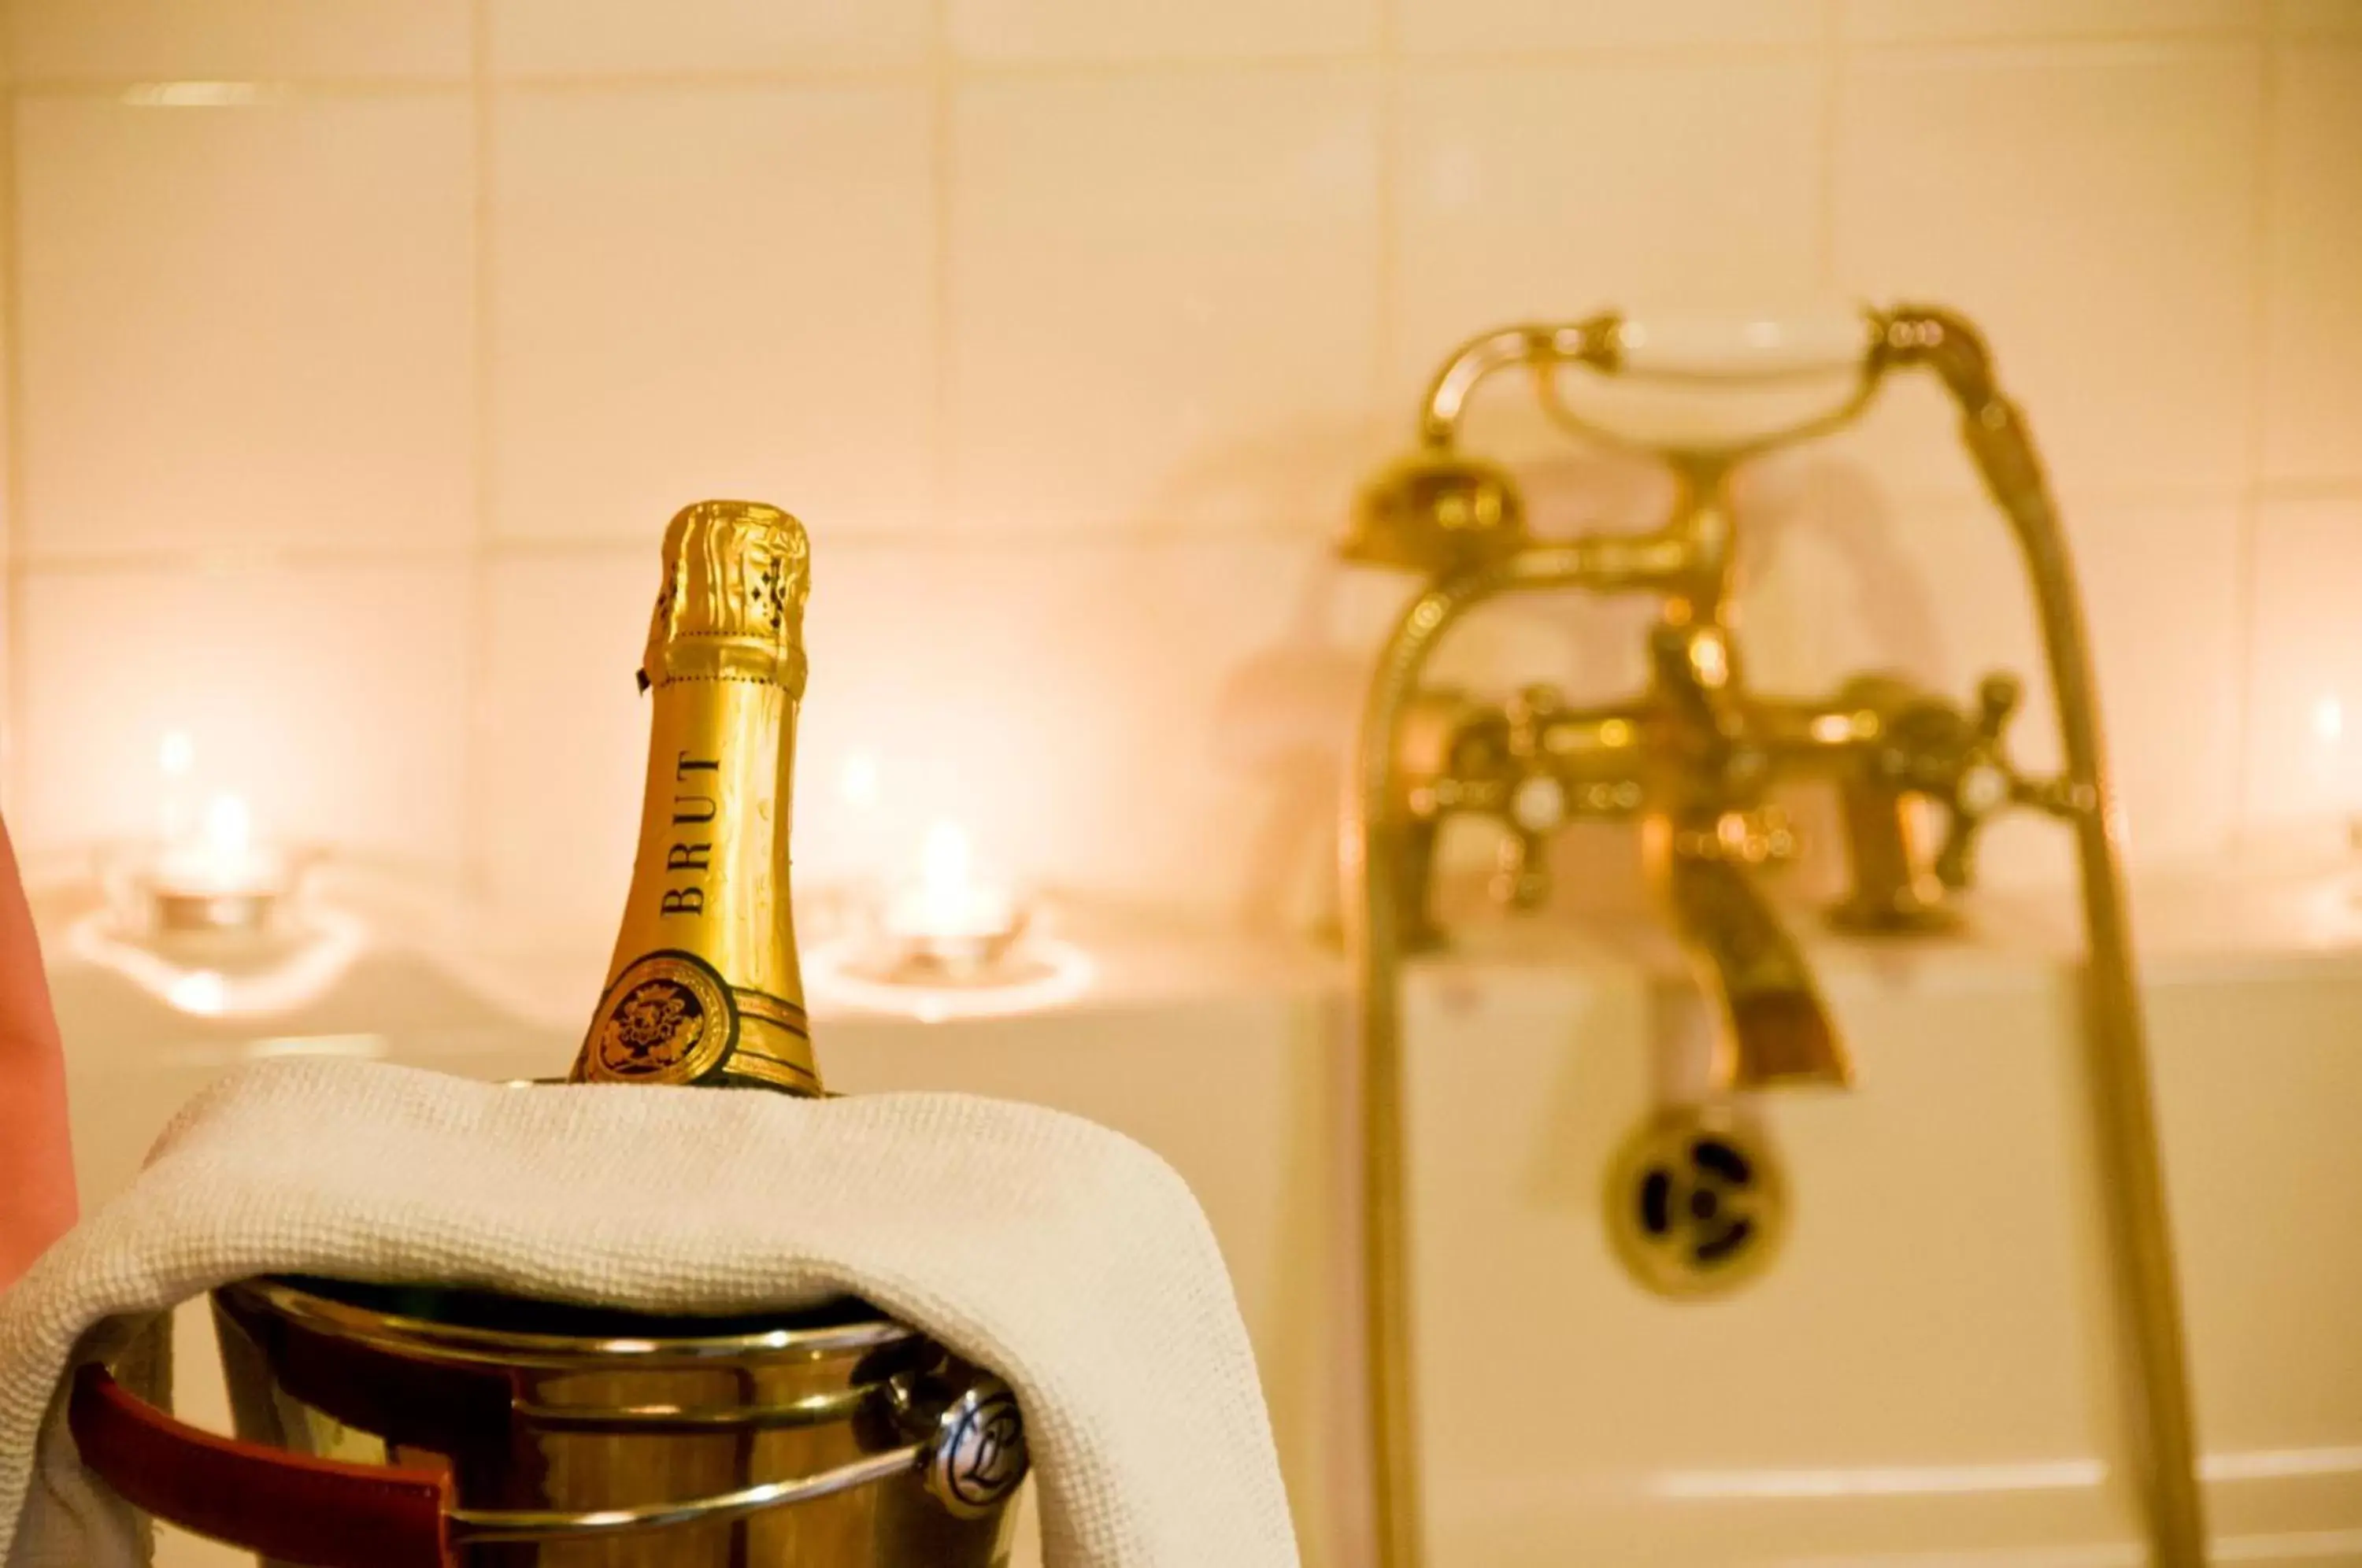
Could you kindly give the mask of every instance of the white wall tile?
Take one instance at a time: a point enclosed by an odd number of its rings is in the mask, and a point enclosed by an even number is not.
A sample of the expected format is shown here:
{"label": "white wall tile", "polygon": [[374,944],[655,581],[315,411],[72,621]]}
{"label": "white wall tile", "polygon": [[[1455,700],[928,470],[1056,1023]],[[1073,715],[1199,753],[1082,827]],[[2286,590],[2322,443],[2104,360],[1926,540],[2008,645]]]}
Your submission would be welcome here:
{"label": "white wall tile", "polygon": [[1931,5],[1925,0],[1840,0],[1843,35],[1857,39],[1880,41],[2028,39],[2103,35],[2126,37],[2259,28],[2267,13],[2267,0],[1950,0],[1949,4]]}
{"label": "white wall tile", "polygon": [[2362,580],[2362,499],[2268,502],[2258,508],[2256,529],[2248,720],[2247,812],[2258,825],[2362,814],[2362,635],[2356,635],[2356,591]]}
{"label": "white wall tile", "polygon": [[75,78],[250,79],[459,79],[469,70],[471,22],[468,0],[9,0],[7,10],[19,79]]}
{"label": "white wall tile", "polygon": [[687,500],[730,493],[775,500],[818,526],[914,525],[931,522],[935,392],[934,231],[929,94],[918,88],[772,89],[511,92],[498,108],[492,250],[495,530],[503,536],[641,538]]}
{"label": "white wall tile", "polygon": [[2265,336],[2264,472],[2268,479],[2362,478],[2362,287],[2357,287],[2357,257],[2362,257],[2362,47],[2321,44],[2282,47],[2279,53],[2271,131],[2266,244],[2268,302]]}
{"label": "white wall tile", "polygon": [[33,558],[170,549],[440,545],[472,538],[472,191],[468,105],[456,97],[288,101],[238,108],[152,109],[107,101],[29,97],[17,102],[25,548]]}
{"label": "white wall tile", "polygon": [[[2103,730],[2134,855],[2151,859],[2200,859],[2220,852],[2235,824],[2242,630],[2240,507],[2230,500],[2065,506],[2069,547],[2080,580],[2098,675]],[[1828,676],[1886,668],[1908,674],[1959,700],[1990,669],[2008,669],[2022,678],[2027,696],[2011,734],[2012,753],[2022,766],[2047,772],[2059,766],[2057,726],[2029,586],[2005,522],[1989,505],[1900,504],[1865,470],[1837,468],[1809,526],[1825,534],[1839,564],[1828,585]],[[2058,878],[2070,867],[2066,836],[2038,820],[2021,816],[1995,827],[1985,859],[1986,879],[2002,885]]]}
{"label": "white wall tile", "polygon": [[2240,590],[2244,527],[2238,505],[2228,502],[2094,506],[2068,517],[2087,603],[2110,756],[2114,762],[2131,854],[2153,860],[2214,861],[2224,853],[2236,823],[2239,724],[2244,695],[2238,675],[2245,624]]}
{"label": "white wall tile", "polygon": [[[1840,282],[1872,300],[1925,299],[1960,307],[1988,332],[2005,384],[2023,404],[2066,491],[2233,485],[2245,480],[2255,270],[2255,164],[2261,116],[2257,50],[2239,44],[1966,50],[1856,56],[1843,88],[1837,193],[1837,259]],[[1889,399],[1849,447],[1899,489],[1968,493],[1975,487],[1954,449],[1951,420],[1926,417],[1926,398]]]}
{"label": "white wall tile", "polygon": [[631,74],[814,70],[917,63],[925,61],[933,40],[935,15],[928,0],[490,0],[493,69],[505,75]]}
{"label": "white wall tile", "polygon": [[18,805],[9,825],[21,840],[47,847],[153,832],[160,811],[159,745],[168,730],[185,730],[195,745],[195,783],[203,791],[237,791],[251,804],[258,831],[382,856],[446,872],[457,870],[464,845],[461,778],[469,594],[465,565],[425,563],[197,571],[31,571],[22,584],[24,679]]}
{"label": "white wall tile", "polygon": [[[495,909],[527,914],[547,927],[599,931],[617,920],[627,887],[636,834],[647,739],[648,709],[635,684],[660,572],[658,545],[665,518],[646,519],[646,546],[577,556],[528,554],[496,559],[488,573],[488,626],[479,711],[480,770],[471,788],[482,824],[483,887]],[[543,781],[563,778],[564,789],[547,789]]]}
{"label": "white wall tile", "polygon": [[1761,45],[1816,41],[1823,25],[1821,0],[1400,0],[1399,25],[1403,47],[1415,52],[1487,51],[1606,48],[1640,45]]}
{"label": "white wall tile", "polygon": [[[1481,329],[1528,319],[1573,320],[1605,308],[1742,308],[1783,304],[1811,293],[1818,279],[1823,226],[1823,72],[1805,61],[1718,61],[1657,65],[1490,65],[1436,71],[1406,82],[1401,95],[1401,184],[1395,207],[1396,296],[1389,316],[1396,363],[1388,368],[1401,428],[1407,429],[1417,395],[1451,348]],[[1510,428],[1472,419],[1471,442],[1498,453]],[[1523,377],[1502,377],[1503,403],[1531,403]]]}
{"label": "white wall tile", "polygon": [[949,0],[948,17],[953,46],[965,57],[983,61],[1110,59],[1129,60],[1339,54],[1368,50],[1377,44],[1379,0],[1204,0],[1182,6],[1153,0]]}
{"label": "white wall tile", "polygon": [[1295,525],[1334,517],[1371,453],[1377,274],[1377,82],[1362,69],[1273,69],[1093,80],[1014,80],[965,87],[956,110],[952,252],[955,507],[960,523],[993,525],[1195,524]]}

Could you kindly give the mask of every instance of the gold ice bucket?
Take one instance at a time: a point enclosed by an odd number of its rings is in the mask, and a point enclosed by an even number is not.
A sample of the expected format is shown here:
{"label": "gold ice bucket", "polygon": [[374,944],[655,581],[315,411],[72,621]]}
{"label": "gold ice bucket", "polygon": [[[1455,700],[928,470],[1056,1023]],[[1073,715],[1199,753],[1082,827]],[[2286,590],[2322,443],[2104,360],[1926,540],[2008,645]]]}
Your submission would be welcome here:
{"label": "gold ice bucket", "polygon": [[75,1389],[72,1422],[85,1459],[130,1500],[163,1518],[259,1552],[265,1562],[359,1568],[994,1568],[1008,1562],[1012,1496],[1027,1465],[1021,1428],[1009,1390],[908,1328],[857,1302],[745,1318],[657,1318],[447,1289],[262,1277],[217,1289],[212,1299],[238,1440],[235,1444],[179,1425],[89,1367]]}

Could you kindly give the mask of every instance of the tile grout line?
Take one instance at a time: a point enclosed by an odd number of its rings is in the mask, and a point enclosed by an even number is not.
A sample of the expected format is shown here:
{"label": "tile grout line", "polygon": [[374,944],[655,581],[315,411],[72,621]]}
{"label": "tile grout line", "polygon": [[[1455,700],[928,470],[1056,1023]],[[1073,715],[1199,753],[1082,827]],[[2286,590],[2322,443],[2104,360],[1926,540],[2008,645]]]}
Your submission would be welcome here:
{"label": "tile grout line", "polygon": [[[411,547],[374,545],[270,547],[236,552],[148,549],[136,553],[26,554],[20,569],[30,577],[176,574],[195,571],[303,571],[363,566],[465,567],[480,558],[492,566],[503,562],[639,558],[646,541],[621,536],[519,536],[467,544]],[[1293,521],[1142,524],[1117,515],[1092,514],[1092,521],[1019,525],[993,530],[990,538],[1017,547],[1054,549],[1098,545],[1112,548],[1319,540],[1323,532]],[[2077,491],[2066,501],[2072,509],[2237,507],[2248,497],[2250,486],[2235,483]],[[832,547],[850,552],[964,546],[978,537],[925,523],[905,526],[866,525],[834,536]],[[2260,487],[2261,501],[2362,502],[2362,480],[2284,481]],[[1970,489],[1952,493],[1910,493],[1899,498],[1934,515],[1986,514],[1990,506]]]}
{"label": "tile grout line", "polygon": [[6,536],[5,543],[6,601],[5,754],[0,754],[0,809],[14,811],[27,797],[21,776],[29,687],[27,679],[27,577],[24,381],[24,313],[22,307],[20,246],[21,160],[14,81],[0,86],[0,114],[5,114],[5,166],[0,171],[0,332],[6,332],[6,364],[0,368],[6,407],[0,428],[5,434],[6,472],[0,480],[6,505]]}
{"label": "tile grout line", "polygon": [[[470,79],[422,75],[383,78],[232,76],[212,77],[94,76],[38,77],[16,83],[16,92],[28,98],[61,100],[113,100],[145,108],[196,111],[248,108],[265,104],[396,98],[462,98],[471,91]],[[214,93],[176,102],[142,96],[162,89],[193,87],[218,90]]]}
{"label": "tile grout line", "polygon": [[[962,74],[1005,79],[1110,78],[1162,74],[1203,74],[1246,69],[1297,71],[1387,63],[1411,58],[1442,70],[1518,68],[1669,68],[1766,59],[1794,59],[1819,52],[1833,33],[1826,19],[1818,38],[1733,43],[1613,41],[1527,49],[1438,50],[1411,55],[1389,42],[1372,50],[1131,57],[1115,55],[952,61]],[[526,73],[497,84],[503,91],[525,94],[696,88],[857,87],[925,82],[952,56],[946,43],[938,42],[926,60],[908,64],[848,63],[813,67]],[[473,94],[490,71],[465,76],[161,78],[132,75],[42,76],[17,81],[15,92],[28,97],[116,97],[179,82],[251,88],[298,99]],[[2202,47],[2256,41],[2253,28],[2215,28],[2170,33],[2134,32],[2031,36],[1961,36],[1853,40],[1846,48],[1871,54],[1935,59],[2011,52]],[[2340,33],[2297,33],[2290,37],[2336,41]]]}
{"label": "tile grout line", "polygon": [[[1823,0],[1820,60],[1823,75],[1819,98],[1816,196],[1819,204],[1815,234],[1816,279],[1820,289],[1832,297],[1838,296],[1838,222],[1840,139],[1848,63],[1842,38],[1841,0]],[[1806,624],[1794,654],[1805,669],[1819,674],[1833,673],[1838,661],[1836,590],[1828,573],[1814,573],[1806,591]],[[1825,512],[1832,506],[1832,480],[1827,458],[1806,458],[1805,494],[1808,505]]]}
{"label": "tile grout line", "polygon": [[[1390,389],[1405,355],[1401,336],[1401,230],[1404,127],[1403,72],[1399,47],[1399,0],[1380,0],[1377,9],[1378,109],[1375,182],[1374,321],[1372,342],[1377,368],[1374,386]],[[1392,413],[1381,406],[1365,411],[1378,424],[1372,433],[1384,452],[1392,446],[1382,436]]]}
{"label": "tile grout line", "polygon": [[[1245,522],[1223,524],[1137,524],[1120,514],[1094,513],[1091,521],[1019,525],[981,530],[924,525],[900,527],[866,526],[837,535],[829,541],[833,552],[851,553],[966,547],[984,545],[1056,550],[1092,546],[1112,549],[1286,540],[1318,541],[1326,537],[1323,530],[1291,522]],[[620,558],[642,547],[624,538],[514,538],[495,543],[490,554],[497,560]],[[102,560],[94,569],[108,569]]]}
{"label": "tile grout line", "polygon": [[931,166],[933,237],[930,307],[933,315],[932,337],[933,400],[930,438],[929,517],[925,522],[935,529],[958,533],[953,515],[956,478],[954,456],[955,400],[954,245],[955,129],[954,123],[956,92],[952,45],[950,0],[934,0],[931,7],[930,76],[932,128]]}
{"label": "tile grout line", "polygon": [[2279,85],[2277,44],[2268,35],[2258,44],[2258,118],[2252,160],[2254,174],[2248,314],[2247,407],[2244,446],[2246,482],[2239,508],[2234,567],[2237,667],[2235,672],[2233,754],[2237,767],[2232,795],[2234,837],[2251,835],[2256,827],[2256,758],[2251,755],[2257,730],[2255,685],[2262,616],[2257,599],[2260,579],[2269,376],[2270,251],[2276,204],[2272,198],[2273,160],[2277,143],[2274,127]]}
{"label": "tile grout line", "polygon": [[[111,97],[179,83],[245,87],[304,99],[473,94],[480,73],[505,92],[524,93],[646,89],[863,86],[922,82],[936,72],[942,56],[965,75],[1018,80],[1212,73],[1246,69],[1300,71],[1415,60],[1440,69],[1675,67],[1812,55],[1841,32],[1827,11],[1816,37],[1732,42],[1606,40],[1526,49],[1478,48],[1406,51],[1390,39],[1373,49],[1143,56],[1101,55],[961,61],[940,40],[925,59],[904,64],[848,61],[838,65],[521,73],[502,83],[488,69],[460,76],[436,75],[163,78],[127,74],[35,76],[16,81],[16,93],[28,97]],[[2222,46],[2257,41],[2254,27],[2221,27],[2173,32],[2131,31],[2056,35],[1958,35],[1850,40],[1844,47],[1861,53],[1935,60],[1970,55]],[[2342,42],[2345,34],[2297,31],[2282,39]]]}
{"label": "tile grout line", "polygon": [[[1372,421],[1371,441],[1381,461],[1389,461],[1405,435],[1394,434],[1394,421],[1412,412],[1397,414],[1390,403],[1397,375],[1406,376],[1410,356],[1405,329],[1402,267],[1406,127],[1405,72],[1401,49],[1401,0],[1376,0],[1376,68],[1378,74],[1373,351],[1376,361],[1375,392],[1364,415]],[[1340,1555],[1366,1562],[1378,1555],[1383,1521],[1376,1479],[1368,1465],[1377,1439],[1368,1412],[1354,1402],[1341,1430],[1342,1464],[1326,1466],[1319,1484]],[[1319,1381],[1326,1397],[1349,1388],[1360,1374],[1367,1342],[1366,1329],[1355,1321],[1322,1362]],[[1331,572],[1338,558],[1329,555]]]}
{"label": "tile grout line", "polygon": [[1824,74],[1820,97],[1818,211],[1816,239],[1817,248],[1816,264],[1821,287],[1834,295],[1838,290],[1838,198],[1842,117],[1848,62],[1840,28],[1840,0],[1824,0],[1821,62]]}
{"label": "tile grout line", "polygon": [[[1667,68],[1765,59],[1794,59],[1815,51],[1818,40],[1718,43],[1607,42],[1521,50],[1437,50],[1413,54],[1396,48],[1199,55],[1048,57],[1032,60],[961,60],[948,43],[946,23],[938,22],[939,40],[924,59],[906,64],[849,63],[835,66],[521,74],[503,82],[489,70],[483,73],[499,91],[521,94],[646,90],[862,87],[923,83],[947,68],[958,75],[1010,80],[1123,78],[1149,75],[1207,75],[1243,70],[1305,72],[1412,60],[1444,70],[1518,67]],[[479,85],[473,71],[467,76],[164,78],[127,75],[40,77],[17,83],[17,90],[27,96],[110,98],[182,82],[248,88],[297,99],[473,94]],[[947,7],[938,0],[936,16],[947,18]],[[1927,47],[1867,44],[1870,49]],[[212,105],[157,105],[202,109]]]}
{"label": "tile grout line", "polygon": [[126,578],[198,575],[233,577],[244,574],[292,573],[360,568],[465,568],[483,552],[471,543],[415,547],[367,545],[274,547],[232,552],[159,547],[120,552],[26,554],[18,564],[21,574],[33,578],[113,576]]}
{"label": "tile grout line", "polygon": [[1887,55],[1934,57],[1947,55],[1988,56],[2011,53],[2043,54],[2204,47],[2251,42],[2258,36],[2255,25],[2235,23],[2175,30],[2128,28],[2056,33],[1971,33],[1854,38],[1848,46],[1864,52]]}
{"label": "tile grout line", "polygon": [[472,187],[470,381],[472,398],[470,455],[472,546],[468,557],[460,768],[461,805],[458,878],[463,893],[480,900],[490,879],[485,859],[488,829],[475,802],[490,798],[482,787],[488,762],[485,733],[490,717],[487,684],[491,638],[491,587],[493,536],[494,348],[492,338],[493,291],[492,223],[494,204],[493,126],[495,104],[490,61],[491,30],[491,0],[471,0],[470,14],[471,182]]}

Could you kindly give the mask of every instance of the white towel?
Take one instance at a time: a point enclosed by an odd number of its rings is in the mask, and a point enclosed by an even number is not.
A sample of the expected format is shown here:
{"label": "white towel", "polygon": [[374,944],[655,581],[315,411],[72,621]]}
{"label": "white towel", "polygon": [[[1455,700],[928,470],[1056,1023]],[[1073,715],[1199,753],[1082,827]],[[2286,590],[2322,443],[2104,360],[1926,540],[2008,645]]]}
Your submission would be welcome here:
{"label": "white towel", "polygon": [[1185,1184],[1159,1158],[1117,1133],[1049,1110],[961,1096],[902,1093],[811,1102],[764,1092],[624,1086],[509,1088],[390,1066],[313,1060],[256,1065],[198,1096],[160,1140],[133,1187],[87,1218],[0,1300],[0,1554],[12,1568],[129,1568],[148,1558],[146,1525],[81,1466],[64,1426],[61,1382],[75,1361],[130,1343],[127,1378],[156,1398],[163,1312],[214,1286],[259,1274],[292,1271],[371,1281],[428,1280],[656,1311],[729,1311],[798,1306],[842,1293],[864,1297],[1005,1377],[1019,1395],[1037,1475],[1049,1568],[1288,1568],[1297,1558],[1253,1357],[1215,1239]]}

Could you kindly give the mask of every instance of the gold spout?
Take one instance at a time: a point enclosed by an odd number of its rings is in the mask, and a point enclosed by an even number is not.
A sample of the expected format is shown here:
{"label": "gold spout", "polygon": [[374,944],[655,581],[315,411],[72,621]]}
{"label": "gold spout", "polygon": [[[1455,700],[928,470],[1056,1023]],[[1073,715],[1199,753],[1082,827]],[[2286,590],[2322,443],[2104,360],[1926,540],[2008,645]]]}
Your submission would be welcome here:
{"label": "gold spout", "polygon": [[1708,823],[1678,825],[1670,815],[1657,812],[1643,823],[1644,859],[1697,978],[1719,1014],[1709,1084],[1716,1094],[1804,1085],[1849,1087],[1852,1070],[1801,952],[1745,867],[1773,856],[1769,833],[1735,812]]}

